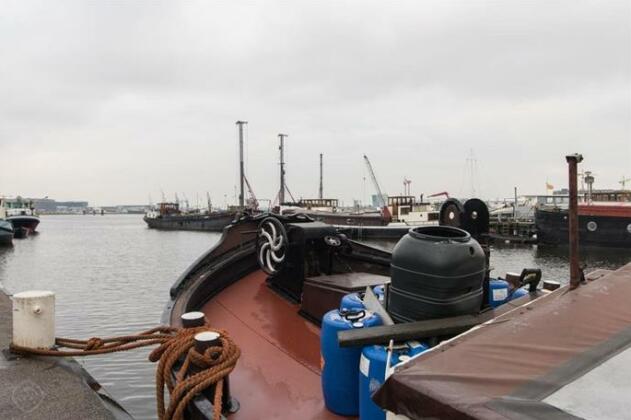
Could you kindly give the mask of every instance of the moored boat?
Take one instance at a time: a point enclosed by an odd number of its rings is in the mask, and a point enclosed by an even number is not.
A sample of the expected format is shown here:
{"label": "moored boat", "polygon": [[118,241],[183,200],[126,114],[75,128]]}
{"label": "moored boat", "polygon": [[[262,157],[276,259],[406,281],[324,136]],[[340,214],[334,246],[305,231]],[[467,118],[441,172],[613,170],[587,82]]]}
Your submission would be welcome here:
{"label": "moored boat", "polygon": [[[595,202],[579,204],[578,209],[578,218],[579,240],[582,245],[605,247],[618,247],[631,248],[631,203],[617,202]],[[568,240],[568,210],[561,208],[538,208],[535,212],[535,223],[539,243],[553,245],[566,244]]]}
{"label": "moored boat", "polygon": [[0,219],[0,246],[12,245],[12,242],[14,235],[13,227],[11,223],[5,220]]}
{"label": "moored boat", "polygon": [[[212,327],[227,330],[241,349],[241,360],[230,376],[230,395],[239,400],[239,410],[228,415],[230,419],[271,418],[293,419],[298,418],[323,419],[349,418],[358,414],[359,402],[350,404],[350,409],[339,408],[339,399],[327,397],[336,393],[330,390],[337,386],[338,373],[324,373],[334,365],[335,357],[325,350],[320,327],[326,328],[330,321],[339,326],[347,322],[348,312],[339,311],[341,298],[347,294],[395,282],[393,286],[385,286],[385,304],[400,323],[391,326],[395,334],[401,334],[400,328],[418,328],[412,337],[428,343],[437,342],[441,336],[461,332],[462,324],[454,330],[437,332],[436,324],[465,316],[469,320],[468,329],[502,310],[500,304],[515,298],[514,305],[537,298],[541,292],[516,291],[541,279],[527,270],[511,287],[504,281],[501,292],[489,293],[491,280],[488,274],[488,247],[483,247],[466,231],[453,227],[420,227],[414,229],[435,229],[418,234],[433,243],[427,250],[458,245],[458,251],[445,260],[444,253],[420,252],[439,266],[434,274],[452,278],[453,286],[443,289],[440,297],[416,296],[424,316],[409,307],[409,292],[388,275],[395,261],[391,252],[349,240],[334,227],[301,215],[283,216],[265,214],[244,217],[225,229],[221,241],[191,266],[171,289],[171,300],[164,319],[172,325],[181,326],[181,315],[191,311],[202,311]],[[347,366],[346,376],[359,387],[359,346],[352,349],[358,363]],[[209,401],[197,402],[190,409],[210,419]],[[366,346],[387,344],[391,330],[385,332],[366,342]],[[359,321],[369,333],[369,315],[360,315],[347,323],[354,328]],[[410,239],[412,249],[416,248],[417,239]],[[340,348],[335,344],[330,350],[335,354]],[[459,285],[462,278],[468,278],[468,283]],[[401,339],[401,343],[407,346],[408,339]],[[224,407],[227,415],[232,405]],[[401,273],[410,271],[403,266]],[[474,259],[473,265],[464,262]],[[492,305],[493,298],[499,299]]]}
{"label": "moored boat", "polygon": [[40,220],[34,209],[33,202],[29,200],[25,200],[20,197],[13,199],[4,198],[3,203],[6,213],[6,220],[12,223],[15,238],[23,238],[36,232],[36,230],[40,222]]}
{"label": "moored boat", "polygon": [[344,226],[383,226],[388,224],[390,218],[381,211],[376,210],[372,211],[353,211],[343,210],[339,208],[337,199],[302,199],[294,203],[285,203],[279,207],[279,212],[281,215],[304,214],[316,221],[320,221],[326,224]]}
{"label": "moored boat", "polygon": [[179,208],[178,203],[170,203],[164,202],[158,204],[156,209],[147,212],[143,219],[149,228],[164,230],[182,230],[209,231],[220,232],[225,227],[232,222],[237,213],[233,211],[187,212],[182,212]]}

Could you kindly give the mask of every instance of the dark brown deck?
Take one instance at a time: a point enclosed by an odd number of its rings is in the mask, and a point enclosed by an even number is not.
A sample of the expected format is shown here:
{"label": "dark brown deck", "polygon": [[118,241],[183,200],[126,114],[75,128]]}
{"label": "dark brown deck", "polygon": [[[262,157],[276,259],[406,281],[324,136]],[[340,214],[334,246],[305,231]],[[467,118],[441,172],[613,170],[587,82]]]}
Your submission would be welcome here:
{"label": "dark brown deck", "polygon": [[234,420],[263,418],[286,419],[343,419],[326,410],[323,402],[320,377],[320,347],[319,328],[298,315],[298,305],[292,304],[269,289],[265,282],[265,275],[261,270],[245,277],[229,287],[206,304],[203,309],[211,326],[228,330],[242,350],[242,355],[235,370],[230,377],[232,394],[241,402],[241,409],[229,418]]}

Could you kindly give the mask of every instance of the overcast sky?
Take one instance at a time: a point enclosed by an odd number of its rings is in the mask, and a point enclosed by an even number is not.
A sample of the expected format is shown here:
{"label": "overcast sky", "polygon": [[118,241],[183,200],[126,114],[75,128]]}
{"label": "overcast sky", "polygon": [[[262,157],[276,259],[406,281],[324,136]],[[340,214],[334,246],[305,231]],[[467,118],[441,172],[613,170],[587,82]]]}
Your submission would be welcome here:
{"label": "overcast sky", "polygon": [[403,177],[411,178],[414,195],[447,191],[458,196],[478,195],[486,198],[511,197],[514,185],[523,193],[544,193],[546,179],[557,188],[567,184],[564,155],[580,151],[585,157],[583,168],[596,173],[596,187],[616,188],[623,175],[631,178],[631,10],[630,1],[416,1],[378,2],[358,1],[212,2],[0,1],[0,9],[0,194],[88,200],[95,205],[157,201],[161,193],[186,195],[192,203],[208,191],[217,204],[233,200],[237,176],[237,120],[247,120],[247,174],[259,198],[274,198],[278,189],[278,133],[288,133],[286,156],[288,185],[295,197],[316,197],[318,190],[318,154],[325,153],[325,195],[349,203],[374,192],[362,159],[364,152],[371,159],[382,187],[390,195],[403,192]]}

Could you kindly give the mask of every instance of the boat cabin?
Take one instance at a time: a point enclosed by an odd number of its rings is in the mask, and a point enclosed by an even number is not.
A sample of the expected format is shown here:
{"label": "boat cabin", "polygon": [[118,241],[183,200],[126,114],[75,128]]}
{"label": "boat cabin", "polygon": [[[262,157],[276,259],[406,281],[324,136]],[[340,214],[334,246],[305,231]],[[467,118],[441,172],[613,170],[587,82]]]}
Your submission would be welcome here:
{"label": "boat cabin", "polygon": [[392,223],[403,223],[412,225],[429,224],[437,224],[439,219],[440,214],[433,204],[428,202],[423,202],[421,198],[418,202],[414,196],[389,196],[387,206],[392,218]]}

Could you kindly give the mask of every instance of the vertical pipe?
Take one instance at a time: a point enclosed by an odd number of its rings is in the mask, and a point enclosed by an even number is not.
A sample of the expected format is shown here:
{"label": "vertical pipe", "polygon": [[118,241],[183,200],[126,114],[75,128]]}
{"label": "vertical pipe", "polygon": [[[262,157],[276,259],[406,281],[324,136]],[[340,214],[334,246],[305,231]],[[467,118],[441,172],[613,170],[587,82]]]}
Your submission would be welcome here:
{"label": "vertical pipe", "polygon": [[319,199],[323,199],[323,155],[321,152],[320,157],[320,170],[319,195]]}
{"label": "vertical pipe", "polygon": [[568,163],[569,183],[569,209],[568,213],[569,223],[569,247],[570,269],[570,289],[574,289],[578,287],[580,283],[579,257],[578,253],[579,247],[578,222],[578,202],[577,179],[577,164],[583,160],[582,154],[574,154],[565,156]]}
{"label": "vertical pipe", "polygon": [[284,157],[284,139],[289,136],[285,134],[277,134],[280,140],[280,144],[279,148],[280,152],[280,179],[279,200],[279,204],[285,203],[285,175],[284,164],[285,166]]}
{"label": "vertical pipe", "polygon": [[517,210],[517,187],[514,187],[514,199],[513,214],[513,218],[514,222],[516,220]]}
{"label": "vertical pipe", "polygon": [[240,187],[239,200],[239,207],[244,209],[244,164],[243,141],[243,125],[248,123],[245,121],[237,121],[236,123],[239,128],[239,152],[240,174],[240,178],[239,183]]}

